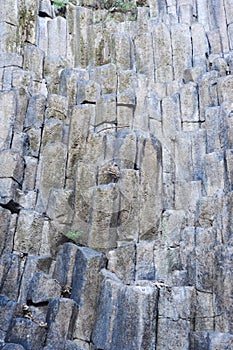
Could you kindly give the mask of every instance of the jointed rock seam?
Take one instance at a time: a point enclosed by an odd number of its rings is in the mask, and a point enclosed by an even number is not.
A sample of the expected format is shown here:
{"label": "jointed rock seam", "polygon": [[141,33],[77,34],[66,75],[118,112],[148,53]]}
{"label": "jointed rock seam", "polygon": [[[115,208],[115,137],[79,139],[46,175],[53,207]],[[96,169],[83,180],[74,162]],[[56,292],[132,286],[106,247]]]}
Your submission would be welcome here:
{"label": "jointed rock seam", "polygon": [[232,266],[233,190],[233,0],[157,0],[116,2],[110,7],[102,0],[74,0],[56,11],[51,0],[2,0],[0,7],[0,315],[0,350],[233,350]]}

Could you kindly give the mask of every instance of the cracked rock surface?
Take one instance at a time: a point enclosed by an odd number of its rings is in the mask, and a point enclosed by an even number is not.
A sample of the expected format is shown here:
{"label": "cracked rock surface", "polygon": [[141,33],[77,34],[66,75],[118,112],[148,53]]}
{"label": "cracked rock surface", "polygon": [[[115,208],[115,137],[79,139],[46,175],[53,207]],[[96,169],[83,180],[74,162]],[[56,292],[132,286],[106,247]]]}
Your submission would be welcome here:
{"label": "cracked rock surface", "polygon": [[0,11],[0,325],[0,350],[224,350],[233,349],[232,267],[233,189],[233,5],[231,0],[181,0],[105,1],[73,0],[60,10],[49,0],[2,0]]}

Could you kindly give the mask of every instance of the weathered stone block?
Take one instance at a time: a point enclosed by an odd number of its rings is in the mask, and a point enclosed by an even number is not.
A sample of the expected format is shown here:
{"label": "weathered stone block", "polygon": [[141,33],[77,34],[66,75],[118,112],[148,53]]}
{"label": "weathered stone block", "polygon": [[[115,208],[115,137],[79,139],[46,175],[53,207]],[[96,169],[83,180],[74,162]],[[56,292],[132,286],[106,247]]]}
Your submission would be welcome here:
{"label": "weathered stone block", "polygon": [[207,195],[210,196],[214,194],[214,193],[220,189],[224,189],[225,184],[224,177],[225,172],[224,161],[222,152],[214,152],[207,154],[205,157],[205,169],[206,175]]}
{"label": "weathered stone block", "polygon": [[65,243],[61,248],[57,255],[56,262],[53,275],[53,278],[57,280],[63,286],[65,286],[71,290],[74,266],[76,261],[76,254],[78,247],[78,246],[72,243]]}
{"label": "weathered stone block", "polygon": [[230,149],[226,151],[226,155],[227,169],[227,174],[230,187],[231,191],[233,188],[233,150],[231,149]]}
{"label": "weathered stone block", "polygon": [[11,24],[6,22],[2,22],[1,20],[0,25],[1,36],[0,39],[0,48],[1,52],[7,53],[11,52],[14,53],[18,52],[17,41],[17,26]]}
{"label": "weathered stone block", "polygon": [[146,282],[139,286],[125,286],[115,279],[109,277],[104,280],[101,289],[100,301],[99,303],[97,313],[97,319],[92,337],[95,348],[102,348],[108,350],[115,350],[120,349],[124,350],[141,348],[145,350],[155,347],[156,311],[156,307],[157,291]]}
{"label": "weathered stone block", "polygon": [[[0,253],[2,256],[3,252],[8,248],[10,252],[12,248],[12,242],[11,242],[7,239],[8,237],[12,239],[12,238],[9,231],[10,230],[10,226],[11,214],[10,210],[4,209],[5,208],[0,208],[0,218],[1,216],[0,223]],[[0,198],[0,204],[3,204],[1,203],[2,201],[0,196]],[[9,246],[7,248],[7,242]],[[1,196],[1,191],[0,194]]]}
{"label": "weathered stone block", "polygon": [[52,144],[56,142],[62,142],[63,140],[63,130],[64,132],[63,126],[63,122],[58,119],[50,118],[52,119],[46,119],[44,124],[42,140],[41,146],[42,152],[45,146],[51,144]]}
{"label": "weathered stone block", "polygon": [[196,84],[192,83],[188,83],[181,89],[180,93],[181,113],[181,118],[183,122],[198,122],[199,120],[199,115],[198,98],[198,94]]}
{"label": "weathered stone block", "polygon": [[73,330],[78,311],[77,306],[74,300],[63,298],[53,298],[49,303],[46,321],[48,325],[48,334],[46,340],[46,350],[53,350],[51,349],[63,350],[65,345],[66,340],[72,339],[73,334]]}
{"label": "weathered stone block", "polygon": [[154,69],[155,71],[153,56],[153,52],[152,37],[150,33],[144,33],[134,37],[135,50],[137,66],[137,69],[139,73],[148,75],[149,77],[153,79],[154,75]]}
{"label": "weathered stone block", "polygon": [[[163,287],[160,290],[160,296],[158,305],[159,319],[158,324],[158,328],[157,343],[158,349],[180,349],[189,350],[189,335],[191,323],[194,316],[192,307],[193,299],[195,295],[194,287],[175,287],[171,288]],[[172,335],[168,340],[167,333],[168,332]],[[177,339],[176,334],[180,334]]]}
{"label": "weathered stone block", "polygon": [[[166,139],[162,142],[165,144],[163,147],[164,148],[168,147],[168,142],[167,138],[172,139],[174,139],[177,132],[181,131],[181,119],[180,104],[181,102],[178,94],[177,94],[162,99],[161,104],[162,119],[163,133],[163,137]],[[170,118],[172,114],[173,118]],[[181,108],[182,110],[182,105]]]}
{"label": "weathered stone block", "polygon": [[30,291],[31,283],[31,281],[33,277],[36,273],[42,272],[45,274],[49,274],[52,262],[52,261],[51,257],[47,256],[31,256],[29,255],[26,260],[24,268],[24,272],[21,281],[20,289],[19,298],[20,303],[25,304],[27,303],[27,296]]}
{"label": "weathered stone block", "polygon": [[18,255],[9,253],[8,254],[4,254],[1,258],[0,263],[0,270],[1,290],[1,294],[3,294],[10,298],[11,300],[16,301],[18,298],[18,293],[24,268],[25,260],[20,258]]}
{"label": "weathered stone block", "polygon": [[44,212],[47,206],[49,195],[50,190],[53,188],[63,188],[65,178],[65,169],[67,154],[67,150],[65,145],[60,142],[57,142],[46,145],[41,156],[40,155],[40,160],[38,172],[38,181],[37,186],[40,190],[39,194],[38,203],[37,201],[38,210]]}
{"label": "weathered stone block", "polygon": [[132,43],[129,36],[127,34],[123,33],[115,33],[113,37],[114,45],[114,58],[116,62],[117,67],[124,70],[131,69],[131,49]]}
{"label": "weathered stone block", "polygon": [[47,215],[53,220],[61,224],[71,224],[73,216],[73,191],[69,190],[56,189],[52,189],[48,200]]}
{"label": "weathered stone block", "polygon": [[200,332],[192,332],[191,335],[191,345],[190,349],[193,350],[197,349],[202,350],[217,350],[220,346],[221,350],[226,350],[230,349],[233,345],[233,338],[232,334],[231,334],[216,332],[198,331]]}
{"label": "weathered stone block", "polygon": [[120,106],[124,105],[130,107],[135,107],[136,105],[136,98],[135,93],[133,89],[129,89],[117,94],[117,105]]}
{"label": "weathered stone block", "polygon": [[94,74],[93,78],[101,85],[102,94],[116,94],[117,86],[117,80],[116,67],[113,63],[105,65],[96,68]]}
{"label": "weathered stone block", "polygon": [[0,12],[0,17],[2,22],[6,22],[12,25],[16,26],[18,21],[18,9],[17,2],[16,2],[13,0],[8,1],[4,0],[2,0],[2,2]]}
{"label": "weathered stone block", "polygon": [[[132,128],[133,122],[133,107],[130,106],[130,107],[126,105],[117,105],[117,119],[116,117],[117,128],[121,129],[122,128]],[[119,96],[119,98],[122,102],[122,97],[123,97],[124,102],[128,103],[126,102],[132,103],[134,98],[130,92],[130,95],[126,94],[126,96],[124,93],[124,96]],[[131,95],[133,97],[133,99],[131,99]]]}
{"label": "weathered stone block", "polygon": [[57,281],[53,279],[51,279],[48,275],[39,272],[34,275],[31,281],[29,291],[27,296],[27,300],[29,300],[34,304],[36,304],[50,301],[53,298],[59,298],[61,294],[61,287]]}
{"label": "weathered stone block", "polygon": [[102,254],[89,248],[85,247],[78,247],[76,255],[76,260],[73,273],[72,285],[71,298],[75,300],[78,304],[79,310],[74,332],[74,337],[77,338],[89,341],[91,338],[92,331],[96,315],[96,310],[97,306],[96,301],[99,297],[100,285],[100,271],[106,264],[106,260]]}
{"label": "weathered stone block", "polygon": [[210,153],[221,149],[219,133],[220,125],[219,126],[220,120],[220,111],[219,107],[210,107],[206,109],[205,116],[205,122],[206,128],[205,126],[207,137],[207,141],[206,139],[207,147],[207,153]]}
{"label": "weathered stone block", "polygon": [[37,165],[38,162],[37,159],[27,156],[25,157],[24,158],[25,166],[24,173],[23,190],[26,191],[34,190],[35,186],[36,177]]}
{"label": "weathered stone block", "polygon": [[42,126],[44,119],[45,104],[46,100],[45,96],[41,95],[35,95],[30,98],[28,104],[26,117],[24,123],[24,127],[27,128],[32,128],[30,127],[38,128],[42,127]]}
{"label": "weathered stone block", "polygon": [[108,270],[116,274],[116,276],[126,284],[130,284],[135,278],[135,272],[136,254],[135,245],[133,244],[127,244],[110,251],[106,253],[108,261],[108,262],[107,266]]}
{"label": "weathered stone block", "polygon": [[163,242],[166,242],[167,247],[178,247],[180,243],[181,237],[181,232],[182,230],[185,226],[185,211],[181,210],[168,210],[164,211],[161,224],[161,228],[163,237]]}
{"label": "weathered stone block", "polygon": [[62,82],[62,76],[61,70],[65,68],[65,63],[61,56],[54,55],[52,52],[50,55],[45,57],[44,64],[44,76],[47,82],[48,91],[53,94],[57,94],[59,90],[59,84],[61,80]]}
{"label": "weathered stone block", "polygon": [[213,297],[212,293],[206,292],[197,291],[196,298],[196,305],[195,309],[196,313],[195,324],[195,331],[200,331],[204,329],[213,330],[214,330],[214,320],[215,314],[214,316],[213,301]]}
{"label": "weathered stone block", "polygon": [[19,183],[22,183],[23,179],[24,167],[24,162],[22,157],[17,153],[10,150],[7,150],[0,152],[0,163],[4,165],[0,170],[0,177],[3,178],[11,178]]}
{"label": "weathered stone block", "polygon": [[45,16],[52,17],[53,15],[53,11],[51,3],[49,0],[40,0],[39,3],[39,14],[42,16],[47,15]]}
{"label": "weathered stone block", "polygon": [[93,63],[94,47],[93,38],[94,40],[94,34],[93,27],[91,26],[93,19],[93,14],[92,9],[83,7],[78,7],[76,11],[75,17],[76,23],[76,28],[75,26],[77,38],[75,38],[74,49],[75,65],[85,68],[90,64]]}
{"label": "weathered stone block", "polygon": [[46,329],[43,327],[41,327],[32,321],[24,318],[14,318],[8,331],[6,337],[6,342],[19,344],[23,346],[25,350],[36,349],[41,350],[43,349],[43,345],[46,337]]}
{"label": "weathered stone block", "polygon": [[228,25],[228,32],[229,42],[230,48],[232,51],[233,47],[233,23],[232,23]]}
{"label": "weathered stone block", "polygon": [[67,28],[66,20],[62,17],[59,16],[49,21],[48,22],[48,55],[53,55],[60,56],[64,58],[66,57],[67,51]]}
{"label": "weathered stone block", "polygon": [[[23,62],[23,58],[22,56],[15,53],[0,53],[0,68],[10,67],[13,66],[22,68]],[[1,6],[1,10],[3,7],[4,6]],[[9,2],[8,3],[9,5]]]}
{"label": "weathered stone block", "polygon": [[15,117],[16,109],[16,100],[15,93],[12,91],[3,91],[5,92],[0,92],[0,118],[1,128],[0,145],[0,149],[3,149],[9,146],[11,141],[13,125]]}
{"label": "weathered stone block", "polygon": [[220,105],[219,104],[218,100],[217,85],[218,71],[210,71],[202,76],[201,79],[199,87],[199,96],[200,120],[204,120],[204,118],[206,107],[211,107]]}
{"label": "weathered stone block", "polygon": [[17,251],[23,251],[28,253],[37,255],[39,252],[41,244],[41,237],[44,219],[41,215],[34,211],[21,210],[20,214],[16,233],[15,238],[15,242],[14,249]]}
{"label": "weathered stone block", "polygon": [[68,98],[67,98],[63,96],[52,94],[50,94],[48,98],[46,114],[46,118],[54,118],[58,119],[63,120],[67,117],[68,109]]}
{"label": "weathered stone block", "polygon": [[136,274],[135,279],[138,280],[153,280],[155,279],[155,275],[154,254],[154,242],[148,242],[144,241],[146,242],[140,242],[136,247]]}
{"label": "weathered stone block", "polygon": [[155,65],[155,73],[156,81],[161,83],[168,82],[173,80],[173,74],[172,65],[173,67],[172,58],[172,51],[170,33],[168,27],[164,23],[160,23],[153,27],[152,33],[154,53]]}
{"label": "weathered stone block", "polygon": [[227,101],[231,101],[233,97],[233,77],[231,76],[225,76],[227,77],[222,77],[218,79],[218,90],[220,103]]}
{"label": "weathered stone block", "polygon": [[175,209],[188,210],[186,209],[190,210],[190,212],[194,214],[196,212],[197,204],[199,201],[201,197],[201,189],[202,191],[201,181],[194,181],[188,182],[184,180],[182,181],[177,181],[175,184]]}
{"label": "weathered stone block", "polygon": [[[162,207],[162,179],[161,156],[161,146],[159,141],[152,135],[144,141],[144,146],[141,150],[143,150],[143,156],[139,161],[141,173],[140,198],[140,240],[153,240],[155,236],[159,226],[159,222],[161,217]],[[142,135],[141,142],[145,136]],[[138,145],[139,150],[141,145]],[[138,156],[140,157],[140,150]],[[147,166],[150,164],[150,167]]]}
{"label": "weathered stone block", "polygon": [[94,103],[100,98],[100,85],[93,80],[88,80],[90,81],[82,81],[78,82],[77,99],[77,104],[81,104]]}
{"label": "weathered stone block", "polygon": [[232,333],[232,324],[233,306],[231,302],[230,302],[233,290],[231,279],[232,258],[233,254],[232,244],[228,245],[228,243],[215,247],[213,266],[215,267],[213,270],[213,289],[214,295],[213,302],[215,315],[220,315],[215,318],[215,330],[221,332]]}
{"label": "weathered stone block", "polygon": [[[69,155],[67,169],[67,174],[68,178],[73,178],[75,170],[75,166],[77,162],[82,160],[85,153],[85,147],[91,121],[93,116],[95,116],[95,107],[89,104],[87,105],[80,105],[75,107],[72,114],[70,127],[69,146],[69,150],[68,148]],[[92,141],[88,142],[90,148]]]}
{"label": "weathered stone block", "polygon": [[[32,72],[27,71],[20,69],[14,69],[12,73],[12,87],[16,88],[18,93],[18,102],[21,106],[17,106],[17,112],[19,113],[18,109],[22,108],[21,105],[23,106],[26,104],[25,108],[26,110],[28,102],[27,100],[25,104],[25,97],[24,97],[29,91],[31,94],[33,80],[32,73]],[[25,112],[24,115],[25,117]]]}
{"label": "weathered stone block", "polygon": [[189,350],[190,343],[189,345],[189,343],[190,321],[181,319],[174,321],[170,319],[159,319],[158,325],[157,342],[156,346],[158,350],[164,350],[162,349],[173,350],[180,350],[178,349]]}
{"label": "weathered stone block", "polygon": [[172,49],[173,61],[174,73],[174,77],[175,79],[179,79],[182,75],[184,69],[189,68],[192,66],[192,50],[189,26],[184,24],[178,24],[176,25],[171,27],[171,33]]}
{"label": "weathered stone block", "polygon": [[14,313],[16,306],[16,302],[13,301],[4,295],[0,295],[0,320],[1,326],[0,337],[0,341],[3,342],[7,331],[10,325],[12,317],[14,314]]}
{"label": "weathered stone block", "polygon": [[97,101],[96,108],[96,115],[95,126],[98,126],[104,123],[115,124],[116,122],[116,95],[104,95]]}
{"label": "weathered stone block", "polygon": [[65,349],[63,350],[89,350],[89,344],[87,343],[85,343],[79,340],[78,342],[80,343],[84,343],[86,345],[85,348],[79,345],[78,344],[76,339],[76,342],[70,341],[72,340],[67,340],[65,344]]}
{"label": "weathered stone block", "polygon": [[4,178],[0,179],[0,203],[4,205],[7,205],[12,199],[14,202],[16,195],[16,191],[20,186],[18,183],[11,178]]}
{"label": "weathered stone block", "polygon": [[24,54],[23,69],[26,70],[33,72],[33,80],[40,81],[42,80],[43,74],[43,68],[44,52],[40,49],[36,47],[32,46],[25,46],[24,49]]}
{"label": "weathered stone block", "polygon": [[192,172],[193,172],[191,160],[191,141],[189,135],[185,134],[186,133],[182,133],[178,135],[177,136],[175,140],[175,154],[176,174],[176,178],[177,180],[186,181],[190,181],[192,178]]}

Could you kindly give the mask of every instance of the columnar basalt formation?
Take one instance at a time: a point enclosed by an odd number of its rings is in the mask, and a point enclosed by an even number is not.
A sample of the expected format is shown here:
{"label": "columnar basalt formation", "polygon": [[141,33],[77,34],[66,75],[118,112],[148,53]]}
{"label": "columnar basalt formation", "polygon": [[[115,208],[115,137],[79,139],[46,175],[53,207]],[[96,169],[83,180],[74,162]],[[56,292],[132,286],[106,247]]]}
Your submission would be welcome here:
{"label": "columnar basalt formation", "polygon": [[231,0],[152,0],[132,1],[72,0],[59,10],[51,0],[2,0],[0,8],[0,275],[0,348],[4,350],[210,350],[233,348],[232,270],[233,128],[233,4]]}

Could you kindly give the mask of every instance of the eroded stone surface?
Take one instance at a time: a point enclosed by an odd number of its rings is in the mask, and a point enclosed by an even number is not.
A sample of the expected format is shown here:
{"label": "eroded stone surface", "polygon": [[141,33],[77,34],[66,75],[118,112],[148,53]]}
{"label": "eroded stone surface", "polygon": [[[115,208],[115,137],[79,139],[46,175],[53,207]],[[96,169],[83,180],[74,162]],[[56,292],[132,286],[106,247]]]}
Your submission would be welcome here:
{"label": "eroded stone surface", "polygon": [[0,215],[0,306],[1,310],[0,341],[3,349],[87,350],[140,349],[230,349],[232,345],[232,272],[233,104],[233,53],[232,5],[230,0],[214,2],[189,0],[118,2],[113,6],[105,1],[71,1],[60,10],[48,0],[4,1],[0,9]]}

